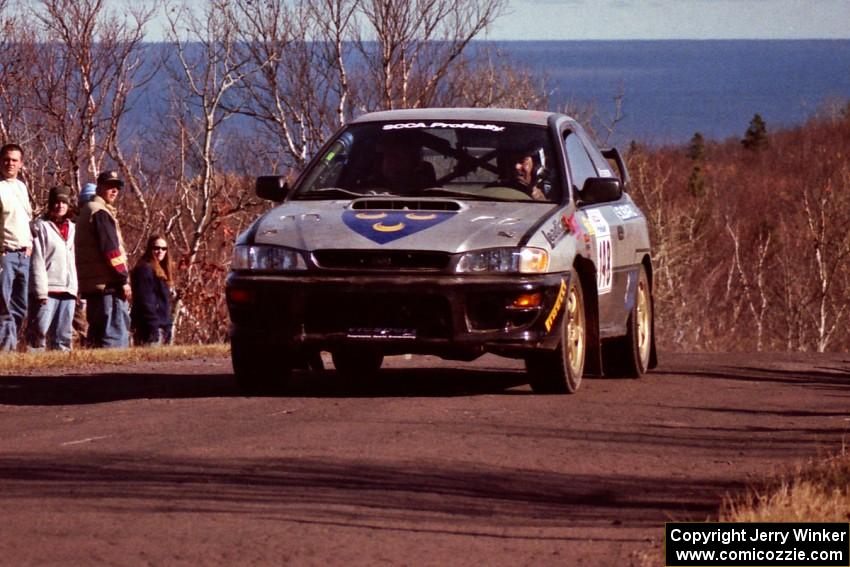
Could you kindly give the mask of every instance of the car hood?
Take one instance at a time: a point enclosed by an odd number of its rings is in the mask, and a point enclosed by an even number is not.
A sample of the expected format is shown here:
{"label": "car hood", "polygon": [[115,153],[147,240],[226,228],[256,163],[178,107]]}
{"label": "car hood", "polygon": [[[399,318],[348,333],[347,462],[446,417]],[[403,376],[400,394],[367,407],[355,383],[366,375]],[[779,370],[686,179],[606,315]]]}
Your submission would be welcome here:
{"label": "car hood", "polygon": [[260,219],[255,227],[253,241],[257,243],[290,247],[308,251],[323,249],[374,249],[423,250],[455,253],[482,248],[517,245],[531,228],[557,206],[550,203],[526,202],[470,201],[448,199],[397,199],[391,200],[361,199],[354,201],[289,201],[270,211]]}

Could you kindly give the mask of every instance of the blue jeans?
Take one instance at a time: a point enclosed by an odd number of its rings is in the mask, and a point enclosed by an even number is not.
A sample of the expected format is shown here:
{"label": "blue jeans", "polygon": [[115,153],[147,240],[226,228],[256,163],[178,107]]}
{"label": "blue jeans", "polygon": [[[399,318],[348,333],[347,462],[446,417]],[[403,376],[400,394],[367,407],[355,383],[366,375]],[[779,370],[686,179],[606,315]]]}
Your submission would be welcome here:
{"label": "blue jeans", "polygon": [[24,251],[0,253],[0,351],[15,351],[17,346],[17,336],[27,312],[28,287],[30,259]]}
{"label": "blue jeans", "polygon": [[96,348],[129,348],[129,334],[130,318],[128,306],[128,302],[114,293],[86,295],[86,312],[89,325],[88,340],[91,347]]}
{"label": "blue jeans", "polygon": [[75,298],[70,296],[66,298],[48,297],[46,304],[40,304],[37,298],[31,297],[30,301],[31,307],[28,328],[28,334],[30,350],[44,350],[47,345],[52,350],[59,350],[66,351],[71,350],[72,334],[72,324],[76,302]]}

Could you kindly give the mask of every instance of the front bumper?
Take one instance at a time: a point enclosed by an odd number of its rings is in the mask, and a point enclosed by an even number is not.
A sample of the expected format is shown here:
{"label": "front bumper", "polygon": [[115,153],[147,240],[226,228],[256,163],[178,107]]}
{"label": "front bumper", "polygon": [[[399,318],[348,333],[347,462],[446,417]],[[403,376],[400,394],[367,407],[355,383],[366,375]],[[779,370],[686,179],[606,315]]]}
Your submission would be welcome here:
{"label": "front bumper", "polygon": [[486,352],[519,357],[531,350],[556,349],[559,339],[558,329],[564,307],[564,295],[569,283],[569,272],[536,276],[503,275],[497,276],[391,275],[271,275],[232,271],[226,281],[227,303],[231,320],[231,337],[236,340],[295,350],[332,350],[336,347],[367,346],[388,354],[434,354],[447,358],[470,360]]}

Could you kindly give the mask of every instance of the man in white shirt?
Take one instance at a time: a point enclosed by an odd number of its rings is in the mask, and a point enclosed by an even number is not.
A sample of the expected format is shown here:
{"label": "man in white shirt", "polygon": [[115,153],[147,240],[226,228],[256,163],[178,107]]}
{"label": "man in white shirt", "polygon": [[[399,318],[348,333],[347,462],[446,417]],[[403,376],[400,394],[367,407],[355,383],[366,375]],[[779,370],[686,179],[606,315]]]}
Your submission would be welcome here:
{"label": "man in white shirt", "polygon": [[32,220],[32,210],[27,189],[23,182],[17,178],[23,164],[23,150],[18,144],[7,144],[0,149],[0,213],[0,220],[2,227],[0,234],[0,351],[15,351],[17,344],[18,331],[27,312],[28,286],[32,237],[30,224]]}

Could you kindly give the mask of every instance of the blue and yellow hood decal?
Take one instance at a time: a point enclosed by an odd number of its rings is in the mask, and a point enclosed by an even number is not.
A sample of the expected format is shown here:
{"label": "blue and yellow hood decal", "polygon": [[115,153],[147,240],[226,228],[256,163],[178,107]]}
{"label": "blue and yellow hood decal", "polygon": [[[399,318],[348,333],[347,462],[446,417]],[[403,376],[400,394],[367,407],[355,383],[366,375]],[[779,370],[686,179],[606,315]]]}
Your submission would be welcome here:
{"label": "blue and yellow hood decal", "polygon": [[342,219],[346,226],[355,232],[379,244],[385,244],[430,228],[456,215],[456,212],[408,211],[361,211],[348,210],[343,212]]}

